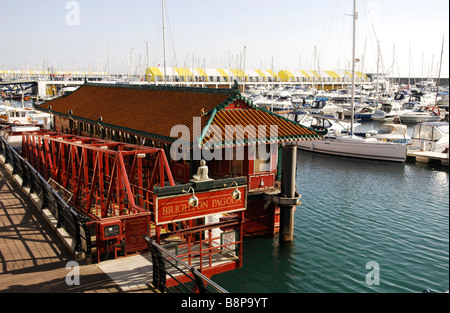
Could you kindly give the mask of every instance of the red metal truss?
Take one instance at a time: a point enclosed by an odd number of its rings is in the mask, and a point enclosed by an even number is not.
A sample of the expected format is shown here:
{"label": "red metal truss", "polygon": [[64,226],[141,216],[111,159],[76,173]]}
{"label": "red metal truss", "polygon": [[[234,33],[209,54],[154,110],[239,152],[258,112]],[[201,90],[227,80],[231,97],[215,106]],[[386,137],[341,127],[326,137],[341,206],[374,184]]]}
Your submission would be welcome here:
{"label": "red metal truss", "polygon": [[164,151],[159,148],[146,147],[105,140],[58,133],[50,131],[42,131],[34,133],[24,133],[22,154],[41,174],[46,180],[52,179],[73,194],[72,203],[79,209],[96,220],[139,213],[150,212],[153,204],[153,196],[152,191],[154,186],[163,187],[169,185],[174,187],[174,182]]}
{"label": "red metal truss", "polygon": [[[143,236],[153,236],[157,242],[170,247],[176,255],[191,266],[197,266],[201,272],[208,276],[242,266],[243,223],[246,204],[246,186],[243,182],[229,185],[230,181],[216,182],[218,186],[196,193],[199,206],[191,207],[188,201],[193,195],[181,188],[168,188],[169,192],[161,194],[162,187],[175,186],[173,178],[163,149],[129,144],[50,131],[40,131],[31,133],[23,133],[22,156],[47,180],[51,179],[72,194],[70,205],[92,219],[85,223],[95,231],[95,247],[92,258],[98,262],[108,259],[122,257],[149,249]],[[213,214],[223,214],[220,218],[207,222],[206,218]],[[242,196],[233,199],[233,193],[237,189]],[[158,192],[154,191],[155,186],[160,187]],[[178,283],[169,281],[168,285]]]}

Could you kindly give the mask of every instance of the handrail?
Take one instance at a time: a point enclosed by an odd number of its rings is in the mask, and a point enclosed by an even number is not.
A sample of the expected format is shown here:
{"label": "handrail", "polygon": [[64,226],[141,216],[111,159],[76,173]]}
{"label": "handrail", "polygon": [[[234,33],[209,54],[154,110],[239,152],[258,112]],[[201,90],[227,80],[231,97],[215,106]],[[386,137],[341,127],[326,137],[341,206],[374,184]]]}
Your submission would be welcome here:
{"label": "handrail", "polygon": [[[179,283],[180,288],[175,289],[180,292],[182,288],[186,292],[193,292],[193,290],[186,287],[186,283],[181,282],[187,280],[189,283],[194,282],[194,289],[201,293],[229,293],[225,289],[220,286],[202,274],[193,267],[189,265],[147,236],[143,236],[151,251],[153,263],[153,286],[163,292],[169,292],[173,291],[166,288],[166,275],[169,275],[173,279]],[[175,274],[167,272],[165,265],[166,261],[177,270]],[[163,257],[162,253],[166,254],[169,257]],[[192,274],[191,277],[188,273]]]}

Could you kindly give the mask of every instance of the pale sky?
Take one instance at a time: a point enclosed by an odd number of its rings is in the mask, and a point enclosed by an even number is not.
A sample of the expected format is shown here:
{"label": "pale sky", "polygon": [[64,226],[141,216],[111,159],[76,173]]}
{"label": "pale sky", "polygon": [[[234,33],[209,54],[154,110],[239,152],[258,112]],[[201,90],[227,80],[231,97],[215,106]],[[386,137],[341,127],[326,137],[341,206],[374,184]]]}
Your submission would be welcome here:
{"label": "pale sky", "polygon": [[[296,0],[166,0],[165,34],[167,66],[180,67],[242,68],[251,69],[272,69],[278,71],[283,69],[326,70],[349,69],[352,41],[352,0],[320,0],[316,1]],[[0,19],[2,34],[0,69],[45,69],[50,66],[59,70],[90,71],[108,71],[108,50],[110,55],[112,73],[139,74],[139,69],[145,67],[147,62],[146,41],[149,47],[149,66],[163,65],[162,15],[161,0],[80,0],[76,1],[56,0],[19,0],[13,1],[1,0]],[[369,73],[377,72],[377,40],[380,44],[380,72],[387,71],[394,77],[437,77],[443,38],[444,47],[441,77],[449,77],[449,0],[357,0],[359,16],[357,25],[356,58],[361,59],[357,69]]]}

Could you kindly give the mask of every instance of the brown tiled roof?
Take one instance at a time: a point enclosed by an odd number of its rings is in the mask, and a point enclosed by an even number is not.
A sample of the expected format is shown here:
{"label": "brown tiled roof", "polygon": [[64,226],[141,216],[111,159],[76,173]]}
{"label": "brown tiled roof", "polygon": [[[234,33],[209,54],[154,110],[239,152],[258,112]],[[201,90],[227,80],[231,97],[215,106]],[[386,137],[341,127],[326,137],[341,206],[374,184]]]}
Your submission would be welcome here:
{"label": "brown tiled roof", "polygon": [[[245,144],[249,143],[273,141],[292,141],[317,140],[323,137],[315,131],[283,118],[281,116],[259,109],[234,109],[232,110],[222,110],[216,114],[211,124],[219,128],[225,141],[225,145]],[[203,140],[203,144],[214,139],[206,136]],[[239,125],[243,127],[235,127],[227,129],[227,125],[234,126]],[[276,126],[272,131],[270,127]]]}
{"label": "brown tiled roof", "polygon": [[[230,97],[230,92],[210,92],[196,88],[175,88],[148,86],[118,85],[86,84],[67,96],[58,98],[43,104],[38,107],[45,109],[50,105],[54,114],[68,114],[72,109],[72,116],[76,119],[77,117],[93,121],[97,121],[100,116],[103,123],[136,130],[147,133],[170,137],[170,130],[175,124],[187,125],[191,130],[194,116],[202,117],[202,110],[209,111],[219,105]],[[202,118],[202,128],[207,121],[207,118]]]}
{"label": "brown tiled roof", "polygon": [[[74,119],[115,129],[160,141],[172,142],[177,138],[170,138],[170,131],[174,125],[185,125],[189,128],[191,140],[195,144],[204,144],[208,138],[205,132],[198,142],[192,139],[202,134],[193,134],[193,117],[201,117],[201,130],[207,130],[212,125],[216,125],[224,131],[225,125],[240,125],[244,127],[248,125],[267,125],[267,137],[269,137],[269,125],[278,125],[278,137],[272,139],[278,141],[311,140],[321,139],[324,134],[307,128],[268,111],[255,106],[241,95],[238,89],[222,89],[179,87],[146,85],[128,85],[94,84],[87,83],[71,94],[41,104],[36,108],[62,116],[70,116]],[[237,101],[244,103],[241,109],[224,109],[230,104]],[[244,140],[249,143],[255,141],[247,136]]]}

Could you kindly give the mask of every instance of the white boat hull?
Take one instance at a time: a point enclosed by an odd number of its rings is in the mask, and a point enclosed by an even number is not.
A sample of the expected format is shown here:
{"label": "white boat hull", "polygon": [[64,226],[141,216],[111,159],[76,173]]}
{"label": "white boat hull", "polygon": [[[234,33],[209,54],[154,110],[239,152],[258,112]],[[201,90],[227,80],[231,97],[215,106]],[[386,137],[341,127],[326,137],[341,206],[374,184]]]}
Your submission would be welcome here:
{"label": "white boat hull", "polygon": [[8,143],[11,146],[15,149],[20,151],[22,148],[22,134],[26,132],[31,132],[40,130],[40,127],[30,126],[16,126],[12,127],[8,127],[0,129],[0,136],[2,136]]}
{"label": "white boat hull", "polygon": [[407,145],[402,144],[378,141],[376,139],[352,138],[349,136],[345,136],[337,139],[333,138],[327,138],[317,141],[304,141],[298,142],[298,146],[300,149],[314,152],[341,156],[358,158],[389,161],[400,162],[404,162],[406,159]]}
{"label": "white boat hull", "polygon": [[414,116],[402,115],[401,117],[400,115],[400,120],[405,123],[414,123],[431,122],[435,122],[440,121],[441,117],[439,116],[431,116],[427,115],[419,116]]}

